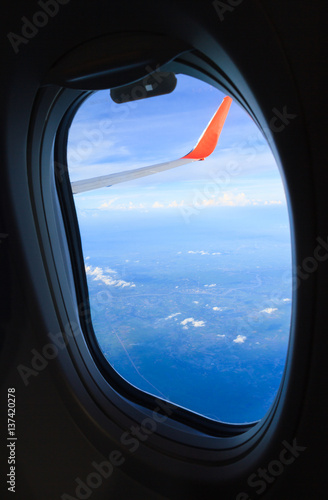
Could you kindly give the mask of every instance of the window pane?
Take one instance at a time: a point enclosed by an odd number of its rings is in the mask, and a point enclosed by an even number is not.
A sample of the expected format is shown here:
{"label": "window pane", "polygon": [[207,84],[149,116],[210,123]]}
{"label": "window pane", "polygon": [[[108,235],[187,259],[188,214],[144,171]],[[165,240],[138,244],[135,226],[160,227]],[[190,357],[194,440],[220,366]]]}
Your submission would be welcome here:
{"label": "window pane", "polygon": [[[121,376],[136,387],[216,420],[234,423],[250,422],[262,418],[275,398],[284,368],[289,337],[291,310],[291,253],[290,230],[285,196],[280,174],[268,145],[249,116],[233,101],[216,149],[208,159],[138,179],[74,196],[81,234],[91,305],[93,327],[101,350],[108,361]],[[71,182],[181,158],[191,150],[224,97],[221,92],[202,82],[179,74],[176,90],[171,94],[123,104],[114,104],[107,91],[96,92],[80,107],[71,126],[68,145],[68,164]]]}

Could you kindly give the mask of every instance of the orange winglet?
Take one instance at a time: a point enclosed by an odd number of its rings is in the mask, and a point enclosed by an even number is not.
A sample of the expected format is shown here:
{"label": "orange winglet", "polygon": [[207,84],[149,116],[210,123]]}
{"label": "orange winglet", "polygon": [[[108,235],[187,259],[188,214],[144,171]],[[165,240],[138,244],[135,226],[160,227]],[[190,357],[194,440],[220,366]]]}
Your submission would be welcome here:
{"label": "orange winglet", "polygon": [[209,123],[204,132],[200,138],[194,149],[188,154],[182,158],[184,159],[203,160],[211,154],[214,150],[216,146],[230,107],[232,100],[228,95],[223,100],[221,104]]}

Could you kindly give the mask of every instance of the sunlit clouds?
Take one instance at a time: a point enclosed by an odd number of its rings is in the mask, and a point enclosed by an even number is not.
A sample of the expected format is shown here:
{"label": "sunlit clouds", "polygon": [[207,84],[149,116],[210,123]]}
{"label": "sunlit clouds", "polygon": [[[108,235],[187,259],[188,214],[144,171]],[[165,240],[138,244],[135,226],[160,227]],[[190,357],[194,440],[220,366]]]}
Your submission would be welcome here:
{"label": "sunlit clouds", "polygon": [[262,313],[271,314],[275,312],[276,310],[277,312],[277,308],[267,308],[265,309],[261,310],[263,311],[259,311]]}
{"label": "sunlit clouds", "polygon": [[128,287],[134,288],[136,285],[131,282],[126,282],[125,280],[114,278],[113,275],[116,276],[116,271],[109,269],[104,270],[100,267],[94,267],[90,265],[85,265],[86,275],[95,281],[100,281],[106,285],[111,286],[123,288]]}
{"label": "sunlit clouds", "polygon": [[233,341],[235,343],[240,344],[244,343],[247,337],[242,335],[238,335]]}
{"label": "sunlit clouds", "polygon": [[[108,210],[120,210],[124,211],[133,210],[167,210],[172,209],[179,210],[187,214],[193,211],[202,210],[207,208],[228,207],[264,206],[273,205],[282,205],[282,200],[266,200],[258,198],[254,199],[248,198],[245,193],[224,192],[222,196],[214,197],[209,199],[203,198],[203,199],[198,196],[194,200],[191,192],[184,193],[185,197],[189,197],[189,199],[185,199],[169,201],[164,197],[169,198],[170,193],[163,192],[163,197],[162,201],[152,199],[154,193],[143,193],[143,202],[137,202],[134,200],[125,200],[127,194],[123,192],[123,196],[117,196],[107,199],[101,203],[96,208],[103,211]],[[77,204],[79,199],[76,197]]]}
{"label": "sunlit clouds", "polygon": [[172,319],[173,317],[176,321],[178,319],[175,317],[181,314],[180,312],[176,313],[175,313],[168,316],[169,317],[164,318],[164,320],[167,320],[165,321]]}
{"label": "sunlit clouds", "polygon": [[183,324],[184,329],[188,329],[189,326],[192,326],[196,328],[199,327],[203,327],[205,326],[205,322],[201,320],[195,320],[194,318],[190,317],[191,318],[187,318],[180,323],[182,326]]}

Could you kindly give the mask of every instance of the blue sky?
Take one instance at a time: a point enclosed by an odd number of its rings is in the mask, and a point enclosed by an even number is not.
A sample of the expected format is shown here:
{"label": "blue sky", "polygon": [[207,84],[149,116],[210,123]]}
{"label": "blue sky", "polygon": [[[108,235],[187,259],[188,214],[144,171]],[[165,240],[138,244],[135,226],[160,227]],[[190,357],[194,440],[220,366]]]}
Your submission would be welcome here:
{"label": "blue sky", "polygon": [[[117,105],[111,99],[108,91],[97,92],[85,101],[77,113],[70,130],[68,145],[68,165],[72,181],[145,166],[176,159],[186,154],[194,147],[203,131],[223,99],[224,94],[205,83],[184,75],[177,75],[178,83],[174,92],[168,95]],[[184,211],[208,207],[282,205],[286,204],[283,186],[277,166],[269,147],[249,115],[233,101],[216,149],[206,161],[192,163],[178,168],[114,186],[76,195],[75,202],[80,215],[86,211],[137,210],[141,211],[174,210]]]}

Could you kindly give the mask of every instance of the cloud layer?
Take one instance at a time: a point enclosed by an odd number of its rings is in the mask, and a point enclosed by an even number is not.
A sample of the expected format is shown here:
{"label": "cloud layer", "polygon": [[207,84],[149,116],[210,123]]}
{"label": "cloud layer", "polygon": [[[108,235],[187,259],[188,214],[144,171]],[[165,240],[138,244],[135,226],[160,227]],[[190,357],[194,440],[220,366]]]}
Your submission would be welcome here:
{"label": "cloud layer", "polygon": [[[214,196],[209,198],[201,194],[193,197],[191,192],[191,199],[172,200],[168,199],[170,193],[163,194],[163,199],[159,200],[153,199],[153,195],[146,193],[142,202],[136,202],[130,199],[126,199],[126,193],[123,197],[115,196],[104,201],[98,207],[99,210],[147,210],[170,209],[178,209],[183,212],[202,210],[207,208],[220,207],[236,207],[255,206],[282,205],[281,200],[267,200],[247,197],[244,192],[230,192],[228,191],[219,196]],[[190,198],[190,190],[180,194]]]}

